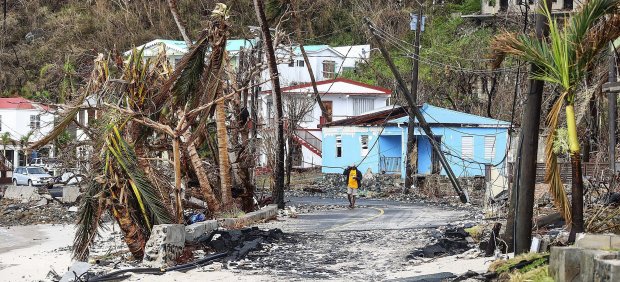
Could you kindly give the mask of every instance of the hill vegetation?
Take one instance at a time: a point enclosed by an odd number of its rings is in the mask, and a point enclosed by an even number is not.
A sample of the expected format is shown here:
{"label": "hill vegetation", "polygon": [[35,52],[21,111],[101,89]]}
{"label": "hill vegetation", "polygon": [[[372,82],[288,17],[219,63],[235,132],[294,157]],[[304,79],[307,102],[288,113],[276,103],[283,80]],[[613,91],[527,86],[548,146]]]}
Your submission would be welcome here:
{"label": "hill vegetation", "polygon": [[[51,102],[65,102],[92,69],[92,62],[98,53],[119,53],[157,38],[182,39],[173,19],[166,0],[105,1],[101,0],[66,0],[62,1],[34,0],[30,1],[8,1],[3,33],[0,43],[0,95],[5,96],[19,96]],[[422,100],[450,108],[509,120],[509,102],[494,107],[494,100],[511,101],[515,83],[496,83],[514,81],[516,74],[512,72],[491,72],[485,59],[488,55],[488,42],[499,28],[516,28],[515,23],[494,21],[484,22],[461,18],[460,15],[476,13],[480,8],[480,0],[452,0],[440,5],[432,5],[428,2],[425,12],[427,19],[422,39],[420,75]],[[409,13],[415,10],[414,1],[300,0],[302,21],[305,44],[347,45],[372,43],[361,20],[367,16],[380,28],[392,37],[385,37],[385,42],[391,50],[397,64],[406,78],[410,72],[413,34],[409,29]],[[203,0],[197,1],[179,0],[179,11],[191,38],[197,38],[208,16],[207,11],[220,1]],[[370,60],[354,72],[346,73],[347,77],[395,89],[394,81],[378,51],[373,51]],[[254,38],[247,27],[257,25],[251,0],[224,1],[231,9],[231,38]],[[287,15],[291,8],[289,0],[270,0],[268,4],[268,15],[273,23],[281,22],[281,26],[291,37],[284,40],[294,42],[294,22]]]}

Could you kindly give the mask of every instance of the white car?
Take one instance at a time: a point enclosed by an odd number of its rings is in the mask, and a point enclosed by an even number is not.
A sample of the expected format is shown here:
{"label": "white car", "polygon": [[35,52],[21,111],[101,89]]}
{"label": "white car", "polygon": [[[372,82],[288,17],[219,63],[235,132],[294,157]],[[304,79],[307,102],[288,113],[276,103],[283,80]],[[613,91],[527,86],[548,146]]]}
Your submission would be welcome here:
{"label": "white car", "polygon": [[53,177],[49,174],[41,167],[27,166],[29,167],[19,167],[15,168],[12,178],[13,185],[18,186],[18,185],[39,186],[44,185],[53,184]]}
{"label": "white car", "polygon": [[61,166],[57,159],[55,158],[35,158],[30,165],[30,166],[41,167],[47,170],[48,171],[58,168]]}

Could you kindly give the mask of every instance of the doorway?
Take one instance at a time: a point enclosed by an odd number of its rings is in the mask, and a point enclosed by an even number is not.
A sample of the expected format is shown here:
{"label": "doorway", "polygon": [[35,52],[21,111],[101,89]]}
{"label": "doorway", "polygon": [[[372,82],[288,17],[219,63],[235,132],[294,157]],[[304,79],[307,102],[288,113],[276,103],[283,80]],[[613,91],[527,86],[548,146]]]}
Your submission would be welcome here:
{"label": "doorway", "polygon": [[327,117],[326,123],[327,122],[332,122],[333,112],[333,102],[331,101],[322,101],[322,103],[326,111]]}

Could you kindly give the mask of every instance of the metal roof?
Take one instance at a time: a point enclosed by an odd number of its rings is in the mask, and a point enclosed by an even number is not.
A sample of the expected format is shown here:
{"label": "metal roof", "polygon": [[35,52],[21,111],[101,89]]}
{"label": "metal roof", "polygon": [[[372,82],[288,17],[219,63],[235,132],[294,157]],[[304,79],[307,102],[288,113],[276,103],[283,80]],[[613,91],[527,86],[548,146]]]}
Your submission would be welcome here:
{"label": "metal roof", "polygon": [[[418,107],[427,123],[432,124],[460,126],[469,126],[476,125],[483,126],[506,127],[511,126],[509,122],[452,110],[431,105],[426,103]],[[331,126],[374,126],[388,124],[407,124],[409,121],[409,117],[404,107],[391,105],[389,109],[378,111],[328,123],[322,126],[328,127]],[[417,123],[417,119],[414,121]]]}

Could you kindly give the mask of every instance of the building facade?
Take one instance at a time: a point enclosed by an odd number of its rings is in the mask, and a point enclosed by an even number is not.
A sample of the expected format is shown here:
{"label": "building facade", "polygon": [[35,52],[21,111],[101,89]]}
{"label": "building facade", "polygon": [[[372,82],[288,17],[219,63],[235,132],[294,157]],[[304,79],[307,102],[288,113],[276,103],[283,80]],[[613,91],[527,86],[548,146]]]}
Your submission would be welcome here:
{"label": "building facade", "polygon": [[[323,125],[323,173],[341,173],[344,168],[354,163],[363,172],[399,174],[403,179],[405,175],[406,149],[409,117],[404,109],[398,106],[391,106],[383,110],[354,118],[337,121]],[[450,110],[430,105],[425,103],[420,109],[431,128],[451,168],[457,177],[485,176],[491,171],[505,178],[507,171],[507,160],[509,137],[508,131],[510,124],[507,122]],[[441,167],[436,154],[433,150],[429,137],[416,125],[414,134],[417,142],[417,152],[413,152],[417,163],[415,172],[420,175],[435,174],[446,175],[445,170]]]}
{"label": "building facade", "polygon": [[54,157],[53,145],[48,145],[37,151],[30,151],[26,150],[27,146],[39,140],[51,132],[54,126],[54,116],[52,110],[47,106],[33,102],[27,99],[19,97],[13,98],[0,98],[0,135],[4,141],[2,141],[2,154],[4,157],[4,164],[9,167],[28,165],[33,157],[43,156]]}
{"label": "building facade", "polygon": [[[318,166],[322,164],[322,137],[321,124],[357,116],[379,108],[385,107],[391,95],[392,91],[388,89],[341,78],[317,82],[317,89],[327,113],[327,119],[322,118],[321,110],[315,99],[312,85],[308,83],[281,88],[284,102],[284,110],[287,111],[287,101],[295,101],[299,104],[306,104],[303,116],[297,123],[294,138],[299,144],[303,159],[298,160],[295,166],[304,167]],[[267,126],[272,123],[273,113],[272,95],[270,91],[262,91],[259,96],[260,117]],[[285,113],[285,117],[290,116]]]}

